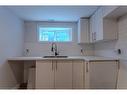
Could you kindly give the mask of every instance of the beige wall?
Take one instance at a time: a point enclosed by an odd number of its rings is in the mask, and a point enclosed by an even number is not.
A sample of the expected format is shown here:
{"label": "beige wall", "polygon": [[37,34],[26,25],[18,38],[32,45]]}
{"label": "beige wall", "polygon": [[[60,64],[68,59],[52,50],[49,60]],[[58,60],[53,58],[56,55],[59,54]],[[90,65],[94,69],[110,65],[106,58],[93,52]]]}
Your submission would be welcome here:
{"label": "beige wall", "polygon": [[[96,43],[94,49],[95,47],[95,55],[110,57],[116,57],[120,58],[120,68],[119,77],[118,84],[118,88],[127,88],[127,15],[122,17],[121,17],[118,22],[119,34],[118,40],[117,41],[113,41],[105,42]],[[121,48],[119,49],[121,49],[122,53],[121,55],[117,54],[118,53],[114,51],[117,49]]]}
{"label": "beige wall", "polygon": [[24,36],[23,30],[24,32],[23,27],[23,21],[20,20],[20,19],[7,9],[3,7],[0,7],[0,88],[10,88],[16,85],[16,83],[17,83],[15,78],[13,74],[9,64],[6,62],[8,57],[18,56],[22,56],[23,54],[23,34]]}
{"label": "beige wall", "polygon": [[[67,43],[57,43],[59,52],[60,52],[60,55],[69,55],[71,56],[76,55],[80,55],[81,53],[80,54],[80,50],[82,47],[85,51],[85,55],[92,55],[93,53],[93,45],[78,45],[77,42],[78,37],[77,34],[77,23],[75,22],[32,22],[28,21],[26,22],[25,23],[25,47],[24,51],[25,56],[38,56],[51,55],[51,43],[44,43],[38,42],[38,38],[36,37],[38,37],[37,33],[38,35],[37,27],[38,25],[47,26],[58,26],[71,27],[73,28],[72,33],[73,31],[73,42]],[[30,50],[29,54],[28,52],[27,54],[25,50],[28,49]]]}

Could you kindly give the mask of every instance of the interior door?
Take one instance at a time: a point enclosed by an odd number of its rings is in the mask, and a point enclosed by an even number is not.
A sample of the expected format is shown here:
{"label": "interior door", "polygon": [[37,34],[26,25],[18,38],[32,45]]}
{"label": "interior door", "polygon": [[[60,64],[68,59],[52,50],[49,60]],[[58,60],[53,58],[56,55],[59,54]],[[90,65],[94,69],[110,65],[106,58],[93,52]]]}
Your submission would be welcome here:
{"label": "interior door", "polygon": [[58,89],[72,89],[72,61],[66,60],[58,60],[60,61],[56,61],[55,72],[55,88]]}
{"label": "interior door", "polygon": [[54,87],[54,67],[53,67],[54,65],[55,64],[51,62],[53,61],[47,60],[45,61],[37,61],[36,64],[36,88],[39,89],[53,89]]}

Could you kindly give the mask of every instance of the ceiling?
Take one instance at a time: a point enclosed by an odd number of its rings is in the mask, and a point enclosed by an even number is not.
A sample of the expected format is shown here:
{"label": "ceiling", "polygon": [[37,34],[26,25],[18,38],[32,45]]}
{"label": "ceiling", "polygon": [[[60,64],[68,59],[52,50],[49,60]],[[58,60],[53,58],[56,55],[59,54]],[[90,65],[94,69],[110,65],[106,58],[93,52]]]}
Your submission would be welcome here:
{"label": "ceiling", "polygon": [[99,7],[95,6],[9,6],[11,7],[7,7],[7,8],[22,19],[28,21],[76,21],[81,17],[88,17],[92,15],[96,10]]}

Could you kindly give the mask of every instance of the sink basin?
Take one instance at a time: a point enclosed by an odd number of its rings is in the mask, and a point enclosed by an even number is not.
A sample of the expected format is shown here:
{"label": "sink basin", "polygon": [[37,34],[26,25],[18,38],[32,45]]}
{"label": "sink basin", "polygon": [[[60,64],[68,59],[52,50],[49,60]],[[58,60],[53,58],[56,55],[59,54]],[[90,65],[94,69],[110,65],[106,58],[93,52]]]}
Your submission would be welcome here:
{"label": "sink basin", "polygon": [[43,58],[67,58],[69,56],[43,56]]}

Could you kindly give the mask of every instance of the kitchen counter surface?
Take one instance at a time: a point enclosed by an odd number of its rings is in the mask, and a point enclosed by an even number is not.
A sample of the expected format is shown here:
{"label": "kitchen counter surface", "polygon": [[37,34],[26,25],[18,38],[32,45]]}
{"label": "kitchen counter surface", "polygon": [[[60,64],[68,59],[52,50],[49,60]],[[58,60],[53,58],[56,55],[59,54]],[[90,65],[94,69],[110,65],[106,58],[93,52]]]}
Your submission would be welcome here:
{"label": "kitchen counter surface", "polygon": [[103,60],[108,61],[108,60],[112,61],[110,60],[114,61],[114,60],[118,61],[118,58],[102,57],[96,56],[69,56],[66,58],[50,58],[36,57],[16,57],[8,58],[8,61],[23,61],[36,60],[34,61],[39,60],[79,60],[92,61],[101,61]]}

